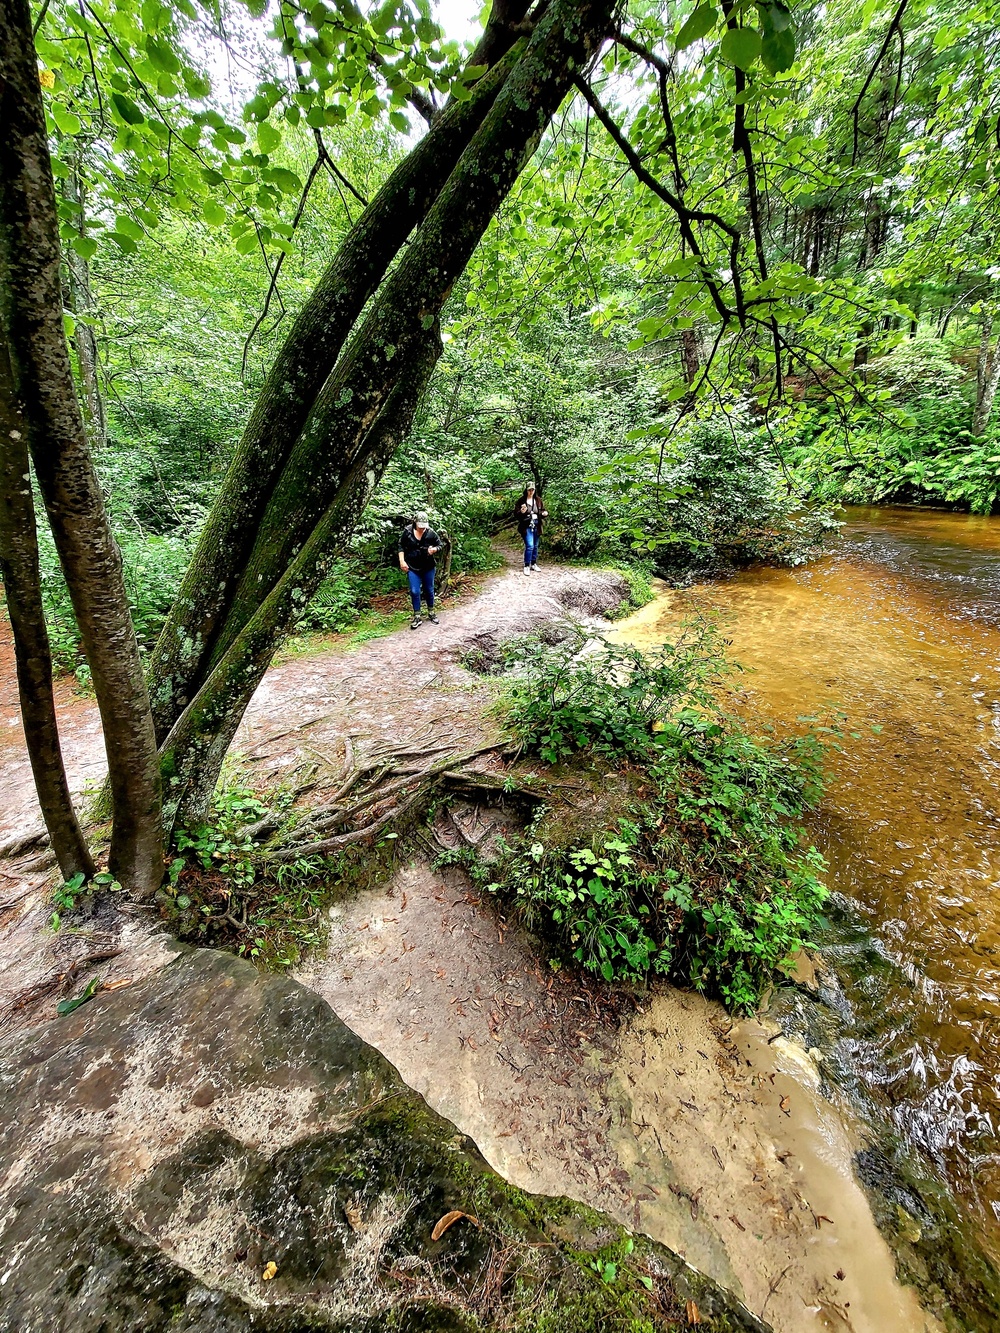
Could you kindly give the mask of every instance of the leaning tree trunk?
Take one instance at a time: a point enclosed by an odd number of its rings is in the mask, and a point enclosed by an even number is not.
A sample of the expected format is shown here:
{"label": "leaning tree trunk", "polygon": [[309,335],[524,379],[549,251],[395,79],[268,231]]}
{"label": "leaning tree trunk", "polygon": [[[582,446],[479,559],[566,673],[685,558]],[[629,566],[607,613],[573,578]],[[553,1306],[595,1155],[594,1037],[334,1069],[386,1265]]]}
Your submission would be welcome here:
{"label": "leaning tree trunk", "polygon": [[[259,523],[293,446],[356,321],[415,226],[421,222],[503,86],[516,59],[510,50],[517,40],[516,28],[500,22],[489,25],[477,58],[495,64],[472,88],[470,98],[447,107],[362,213],[298,315],[271,368],[225,478],[154,653],[151,691],[156,736],[161,743],[206,676],[217,636],[254,543]],[[528,4],[501,6],[503,12],[521,17]]]}
{"label": "leaning tree trunk", "polygon": [[988,427],[1000,379],[1000,347],[992,341],[993,318],[987,318],[983,326],[977,362],[977,393],[972,425],[972,434],[979,436],[984,436]]}
{"label": "leaning tree trunk", "polygon": [[7,609],[13,633],[22,725],[40,807],[60,871],[67,880],[81,873],[90,878],[95,867],[75,813],[63,762],[53,696],[51,654],[42,605],[35,515],[30,476],[25,424],[19,412],[6,330],[6,312],[0,307],[0,562]]}
{"label": "leaning tree trunk", "polygon": [[605,30],[596,14],[606,15],[611,7],[605,0],[582,5],[554,4],[547,12],[479,130],[319,394],[272,495],[225,622],[216,639],[213,666],[252,617],[261,600],[277,582],[335,496],[344,470],[352,465],[357,448],[397,378],[410,345],[434,321],[504,198],[532,153],[586,57],[595,32],[602,38]]}
{"label": "leaning tree trunk", "polygon": [[[397,385],[403,384],[447,297],[580,69],[600,44],[610,26],[611,0],[594,0],[581,4],[557,0],[549,7],[482,124],[319,395],[269,501],[250,556],[227,615],[215,637],[209,678],[165,744],[165,773],[185,793],[185,808],[195,810],[214,785],[224,752],[218,743],[203,745],[204,735],[233,731],[285,629],[289,599],[302,601],[314,585],[296,572],[299,560],[313,561],[333,534],[350,531],[341,517],[346,497],[377,479],[369,464],[370,434]],[[246,671],[247,654],[240,646],[250,636],[255,670]],[[205,712],[208,697],[222,702]],[[192,720],[211,715],[209,725]]]}
{"label": "leaning tree trunk", "polygon": [[106,516],[100,485],[91,460],[74,385],[62,318],[58,223],[39,78],[27,0],[2,0],[0,7],[0,277],[0,289],[9,317],[10,355],[35,472],[73,604],[102,719],[113,804],[110,868],[126,889],[139,898],[151,896],[163,875],[159,766],[144,677],[124,586],[120,556]]}
{"label": "leaning tree trunk", "polygon": [[305,608],[329,570],[341,540],[352,532],[391,458],[408,433],[420,399],[442,350],[437,320],[413,348],[396,385],[366,437],[362,449],[305,544],[220,661],[167,737],[161,751],[166,793],[165,809],[168,822],[190,827],[204,819],[223,762],[246,707],[270,663],[279,642]]}

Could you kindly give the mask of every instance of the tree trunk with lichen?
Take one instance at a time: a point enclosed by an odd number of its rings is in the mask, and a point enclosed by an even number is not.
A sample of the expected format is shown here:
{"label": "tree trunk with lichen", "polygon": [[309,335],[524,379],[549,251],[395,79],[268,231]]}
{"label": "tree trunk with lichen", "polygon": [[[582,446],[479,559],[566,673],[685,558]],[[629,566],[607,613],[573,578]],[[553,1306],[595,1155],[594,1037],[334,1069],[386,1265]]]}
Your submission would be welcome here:
{"label": "tree trunk with lichen", "polygon": [[299,551],[221,657],[191,704],[184,710],[161,747],[166,823],[190,826],[204,819],[226,754],[246,708],[282,640],[309,603],[329,569],[341,542],[351,534],[392,456],[407,435],[421,396],[442,349],[437,322],[413,349],[398,382],[366,436],[352,466],[346,471],[326,510]]}
{"label": "tree trunk with lichen", "polygon": [[484,56],[494,65],[473,88],[469,100],[448,106],[416,147],[397,168],[359,218],[297,316],[271,368],[225,478],[153,655],[151,691],[157,738],[161,743],[207,676],[220,628],[226,620],[239,578],[249,558],[262,517],[316,398],[331,372],[356,321],[415,227],[422,221],[505,82],[517,58],[511,49],[517,38],[512,28],[495,24]]}
{"label": "tree trunk with lichen", "polygon": [[[91,321],[94,313],[88,262],[70,246],[65,253],[67,276],[67,307],[76,320],[73,339],[79,377],[79,392],[85,427],[91,449],[99,455],[107,444],[107,428],[103,397],[100,389],[98,347]],[[66,184],[66,197],[74,211],[73,226],[80,236],[85,236],[85,204],[83,176],[79,160],[75,155],[71,162]]]}
{"label": "tree trunk with lichen", "polygon": [[[580,4],[558,0],[549,8],[497,92],[485,117],[451,172],[392,274],[382,283],[373,304],[312,403],[283,466],[266,487],[258,521],[240,539],[246,555],[234,591],[218,603],[211,636],[188,641],[202,664],[196,691],[163,743],[164,774],[169,786],[168,808],[184,821],[201,817],[213,789],[230,739],[283,634],[322,578],[333,539],[346,535],[379,476],[401,435],[396,394],[410,418],[417,401],[406,392],[415,374],[426,382],[428,338],[437,343],[437,318],[454,285],[580,69],[605,37],[612,16],[609,0]],[[251,456],[243,461],[251,479],[259,475]]]}
{"label": "tree trunk with lichen", "polygon": [[102,719],[113,804],[110,868],[134,897],[147,898],[158,888],[163,872],[159,766],[144,676],[125,591],[120,556],[108,523],[101,488],[89,454],[63,326],[57,212],[39,80],[27,0],[5,0],[0,6],[0,223],[0,283],[18,411],[24,420],[28,447],[73,604]]}

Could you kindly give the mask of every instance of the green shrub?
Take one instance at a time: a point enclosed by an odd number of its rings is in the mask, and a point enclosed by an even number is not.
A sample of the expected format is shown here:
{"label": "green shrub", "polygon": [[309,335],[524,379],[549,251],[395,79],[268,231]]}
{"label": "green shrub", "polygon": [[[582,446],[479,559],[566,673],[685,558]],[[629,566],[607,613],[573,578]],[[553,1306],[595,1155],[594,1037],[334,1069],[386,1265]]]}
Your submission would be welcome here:
{"label": "green shrub", "polygon": [[720,635],[707,621],[689,625],[676,641],[646,654],[636,647],[587,639],[581,630],[553,648],[535,636],[524,636],[504,648],[506,664],[518,666],[505,681],[505,706],[509,723],[528,748],[554,764],[584,749],[607,758],[643,759],[653,753],[656,736],[682,703],[712,707],[711,687],[726,670]]}
{"label": "green shrub", "polygon": [[609,507],[609,541],[653,560],[658,573],[673,580],[695,571],[712,571],[758,563],[798,565],[818,554],[828,532],[837,526],[826,509],[805,505],[789,484],[775,442],[768,433],[735,413],[694,421],[679,431],[655,426],[642,433],[654,442],[632,457],[603,469],[621,493],[619,503]]}
{"label": "green shrub", "polygon": [[810,494],[822,501],[861,504],[928,501],[956,505],[984,515],[995,511],[1000,493],[1000,446],[993,426],[984,440],[971,434],[972,380],[953,359],[951,347],[942,340],[926,337],[906,341],[867,369],[871,387],[886,398],[877,406],[857,410],[847,422],[821,404],[805,413],[799,437],[784,444],[785,457],[798,483]]}
{"label": "green shrub", "polygon": [[[122,558],[124,579],[137,637],[142,651],[149,652],[154,645],[181,583],[190,557],[191,539],[183,536],[128,533],[118,537]],[[68,591],[48,525],[40,524],[38,534],[42,598],[54,664],[61,670],[86,673],[81,658],[80,637]]]}
{"label": "green shrub", "polygon": [[580,966],[609,980],[642,980],[655,973],[718,995],[734,1010],[753,1010],[774,973],[819,925],[826,892],[819,878],[824,863],[815,848],[805,847],[798,820],[820,792],[819,746],[812,738],[781,744],[758,741],[712,707],[708,688],[719,676],[718,640],[699,627],[683,641],[645,659],[633,650],[604,649],[575,657],[567,646],[534,654],[508,692],[511,722],[526,747],[550,762],[583,750],[626,769],[633,794],[623,812],[588,842],[573,841],[545,814],[492,870],[491,890],[517,900],[529,924],[541,930]]}
{"label": "green shrub", "polygon": [[346,560],[336,561],[296,625],[298,629],[338,633],[345,631],[357,623],[363,606],[371,595],[359,570]]}
{"label": "green shrub", "polygon": [[270,862],[253,826],[265,816],[285,824],[294,818],[291,795],[280,791],[270,793],[267,807],[238,774],[225,775],[214,797],[210,821],[190,829],[179,829],[175,835],[176,855],[169,868],[168,882],[157,896],[161,912],[179,938],[210,946],[228,948],[260,965],[279,970],[296,964],[324,939],[323,910],[340,882],[345,859],[308,855],[291,862]]}

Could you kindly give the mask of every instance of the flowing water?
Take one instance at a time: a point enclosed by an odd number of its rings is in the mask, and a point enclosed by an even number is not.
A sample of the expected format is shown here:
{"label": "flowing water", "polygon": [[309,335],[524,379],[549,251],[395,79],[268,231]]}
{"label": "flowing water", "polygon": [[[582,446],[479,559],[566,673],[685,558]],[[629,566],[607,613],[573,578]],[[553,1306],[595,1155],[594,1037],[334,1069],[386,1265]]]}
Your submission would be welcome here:
{"label": "flowing water", "polygon": [[697,608],[714,610],[746,674],[738,678],[740,705],[771,718],[780,730],[803,726],[803,717],[838,718],[842,751],[832,755],[833,780],[809,830],[829,862],[829,886],[850,900],[865,929],[833,928],[823,947],[845,979],[850,1008],[845,1038],[849,1064],[899,1129],[949,1179],[992,1253],[1000,1254],[1000,597],[1000,519],[889,507],[848,509],[841,539],[824,559],[800,569],[756,569],[682,593],[666,591],[623,626],[624,636],[637,643],[663,642],[681,616]]}

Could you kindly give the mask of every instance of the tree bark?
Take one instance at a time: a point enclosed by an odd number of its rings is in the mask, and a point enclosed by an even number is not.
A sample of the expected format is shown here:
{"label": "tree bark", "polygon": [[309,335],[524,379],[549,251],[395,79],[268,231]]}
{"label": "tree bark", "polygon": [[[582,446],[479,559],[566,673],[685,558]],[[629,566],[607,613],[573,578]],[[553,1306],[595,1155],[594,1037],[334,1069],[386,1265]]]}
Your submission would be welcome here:
{"label": "tree bark", "polygon": [[990,420],[1000,378],[1000,349],[992,341],[993,317],[987,317],[984,321],[977,360],[977,394],[972,426],[972,434],[984,437]]}
{"label": "tree bark", "polygon": [[690,386],[694,385],[700,372],[700,362],[697,331],[692,327],[680,331],[682,369],[686,383]]}
{"label": "tree bark", "polygon": [[338,548],[338,538],[349,536],[389,462],[409,430],[420,399],[443,347],[437,321],[414,347],[394,390],[365,438],[365,446],[341,482],[328,507],[303,546],[228,649],[190,705],[183,712],[162,747],[162,768],[166,783],[166,820],[189,827],[204,820],[223,762],[246,707],[263,676],[280,641],[306,606],[325,576]]}
{"label": "tree bark", "polygon": [[0,309],[0,564],[8,613],[13,633],[22,725],[39,803],[55,857],[65,881],[81,873],[89,879],[95,867],[76,816],[63,762],[52,688],[52,664],[41,595],[36,526],[30,476],[25,424],[18,409],[6,328],[5,310]]}
{"label": "tree bark", "polygon": [[345,469],[351,466],[364,435],[394,384],[410,344],[434,321],[485,231],[571,85],[573,76],[605,33],[610,4],[604,0],[572,6],[557,1],[548,10],[491,109],[408,248],[321,391],[272,496],[211,658],[217,663],[283,573],[333,499]]}
{"label": "tree bark", "polygon": [[[84,422],[91,449],[98,454],[105,449],[107,441],[107,425],[103,399],[100,388],[97,339],[90,321],[94,310],[90,284],[88,262],[70,247],[65,254],[68,279],[68,308],[77,319],[73,339],[79,374],[80,399]],[[67,199],[79,210],[76,228],[81,236],[85,235],[85,193],[79,160],[74,155],[67,180]]]}
{"label": "tree bark", "polygon": [[357,221],[296,318],[272,366],[232,460],[154,654],[151,687],[154,723],[161,742],[206,676],[215,641],[256,538],[259,523],[298,436],[357,319],[413,229],[422,221],[504,84],[515,61],[509,50],[516,37],[506,28],[496,34],[488,53],[498,63],[473,86],[471,98],[447,107],[421,141],[394,172]]}
{"label": "tree bark", "polygon": [[163,869],[159,768],[145,682],[123,582],[120,555],[109,527],[101,490],[89,453],[63,328],[57,213],[40,86],[27,0],[2,0],[0,7],[0,281],[0,291],[9,315],[10,356],[31,457],[73,604],[102,719],[113,805],[110,869],[133,896],[147,899],[161,883]]}

